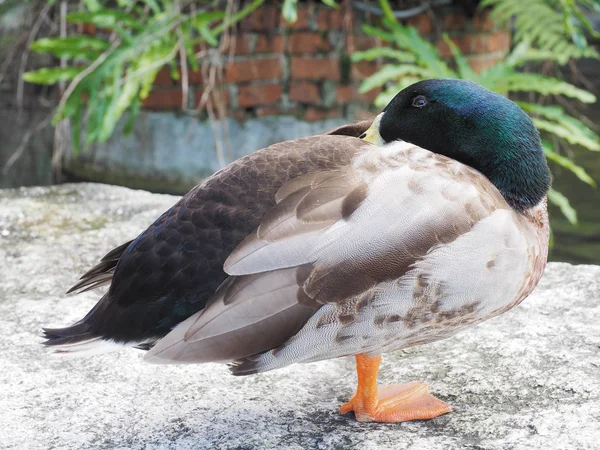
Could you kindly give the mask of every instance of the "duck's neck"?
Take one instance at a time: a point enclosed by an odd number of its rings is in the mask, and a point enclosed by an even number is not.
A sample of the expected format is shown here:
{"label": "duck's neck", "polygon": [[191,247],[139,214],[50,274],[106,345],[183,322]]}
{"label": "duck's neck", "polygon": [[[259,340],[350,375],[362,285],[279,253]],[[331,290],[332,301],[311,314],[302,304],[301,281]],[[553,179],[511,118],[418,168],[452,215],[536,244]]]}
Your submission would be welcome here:
{"label": "duck's neck", "polygon": [[[505,114],[504,109],[487,107],[474,121],[467,121],[461,125],[462,132],[454,135],[450,143],[440,144],[440,148],[451,148],[452,157],[475,168],[484,174],[498,189],[512,208],[520,213],[540,203],[545,197],[550,187],[551,177],[538,133],[533,123],[520,109],[513,114]],[[473,128],[479,131],[476,133],[471,132]]]}
{"label": "duck's neck", "polygon": [[551,177],[542,148],[539,144],[524,148],[516,142],[510,151],[495,153],[498,155],[492,163],[482,171],[497,188],[512,208],[520,213],[539,204],[545,197],[550,187]]}

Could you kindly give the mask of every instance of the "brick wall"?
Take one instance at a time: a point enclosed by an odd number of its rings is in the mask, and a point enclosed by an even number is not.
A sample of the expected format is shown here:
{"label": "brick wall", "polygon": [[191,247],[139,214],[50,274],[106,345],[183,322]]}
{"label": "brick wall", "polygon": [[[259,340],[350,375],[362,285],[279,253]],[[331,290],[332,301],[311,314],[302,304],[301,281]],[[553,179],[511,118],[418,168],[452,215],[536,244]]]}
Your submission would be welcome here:
{"label": "brick wall", "polygon": [[[358,94],[359,82],[376,71],[380,62],[350,62],[349,55],[355,50],[363,50],[382,43],[362,33],[361,24],[377,22],[378,18],[369,16],[362,12],[340,8],[335,10],[315,2],[298,6],[298,21],[288,25],[280,16],[279,7],[261,7],[237,26],[224,50],[219,70],[223,81],[217,87],[229,114],[238,119],[286,114],[294,115],[309,122],[338,117],[357,118],[367,110],[379,91],[374,90],[364,94]],[[492,65],[506,54],[510,45],[510,36],[506,31],[497,29],[486,12],[480,12],[468,19],[459,8],[435,9],[434,14],[421,14],[406,21],[435,43],[442,57],[450,57],[450,50],[440,36],[445,31],[464,53],[475,70],[481,70]],[[153,90],[145,102],[145,108],[151,110],[179,110],[183,101],[180,83],[171,79],[169,70],[165,68],[159,73]],[[190,72],[189,77],[190,92],[188,106],[192,108],[197,105],[205,89],[205,80],[200,72]]]}

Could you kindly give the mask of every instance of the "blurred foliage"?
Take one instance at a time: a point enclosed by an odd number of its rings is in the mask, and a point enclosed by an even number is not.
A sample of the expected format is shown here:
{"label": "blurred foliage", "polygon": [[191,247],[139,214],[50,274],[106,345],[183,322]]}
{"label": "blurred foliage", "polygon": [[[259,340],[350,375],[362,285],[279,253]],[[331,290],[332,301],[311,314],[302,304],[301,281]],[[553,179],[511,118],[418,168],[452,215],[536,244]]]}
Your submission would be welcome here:
{"label": "blurred foliage", "polygon": [[[46,67],[23,74],[25,81],[38,84],[70,83],[60,101],[53,119],[55,125],[62,120],[70,119],[73,132],[73,145],[75,153],[95,142],[105,142],[112,134],[120,118],[127,112],[128,118],[124,132],[130,132],[143,100],[149,95],[158,72],[166,65],[170,66],[171,78],[179,80],[181,76],[181,58],[192,71],[198,71],[201,57],[197,50],[200,44],[216,47],[222,33],[262,5],[265,0],[253,0],[237,12],[232,7],[239,2],[177,0],[82,0],[78,11],[69,13],[66,17],[68,23],[85,27],[94,26],[97,31],[94,36],[78,33],[65,37],[46,37],[33,42],[31,50],[52,55],[67,62],[59,66]],[[285,0],[283,8],[284,18],[289,21],[296,21],[296,1]],[[333,0],[322,0],[329,6],[338,7]],[[57,0],[49,0],[53,5]]]}
{"label": "blurred foliage", "polygon": [[[399,24],[393,15],[388,0],[379,0],[384,15],[382,27],[364,26],[364,31],[369,35],[381,39],[383,46],[353,53],[352,61],[383,59],[390,62],[385,64],[374,74],[363,81],[360,90],[363,93],[379,87],[384,88],[374,102],[380,107],[385,106],[398,91],[422,79],[435,78],[456,78],[469,80],[480,84],[495,92],[505,95],[512,93],[527,93],[533,101],[518,101],[519,106],[531,116],[536,126],[543,134],[543,149],[549,161],[570,171],[583,182],[595,187],[595,182],[585,169],[560,152],[567,144],[578,145],[590,151],[600,152],[600,137],[580,119],[569,114],[562,106],[545,104],[549,98],[558,97],[574,100],[587,104],[596,103],[596,96],[559,78],[523,70],[530,63],[550,62],[563,66],[572,57],[599,57],[595,50],[589,46],[584,33],[590,30],[589,22],[580,18],[581,11],[575,1],[534,0],[528,3],[521,0],[484,0],[481,6],[492,5],[492,16],[498,17],[501,22],[510,20],[513,14],[521,14],[529,18],[516,18],[515,26],[532,26],[535,17],[536,27],[528,29],[516,28],[517,44],[504,59],[478,73],[473,70],[465,57],[449,37],[444,34],[444,39],[453,54],[451,64],[443,60],[434,45],[420,36],[415,28]],[[564,195],[551,189],[549,196],[550,202],[557,206],[571,223],[577,223],[577,214]],[[537,15],[536,9],[551,8],[552,13]],[[537,26],[537,19],[549,26],[542,31]],[[593,3],[598,6],[596,1],[588,0],[580,3]],[[561,22],[560,30],[554,25],[556,21]]]}
{"label": "blurred foliage", "polygon": [[[48,37],[35,41],[31,46],[32,51],[53,55],[63,62],[24,74],[25,81],[40,84],[68,83],[54,116],[54,123],[70,118],[75,153],[94,142],[104,142],[110,137],[123,114],[128,113],[125,131],[130,131],[144,99],[149,94],[157,74],[165,65],[170,67],[171,77],[180,80],[182,63],[196,72],[203,56],[198,50],[199,45],[217,47],[222,33],[263,4],[265,0],[251,0],[239,12],[231,7],[236,1],[180,0],[81,0],[76,10],[66,15],[67,22],[81,28],[95,26],[96,34],[72,33],[72,26],[67,37]],[[574,58],[600,56],[587,40],[587,36],[598,37],[584,13],[586,9],[600,11],[600,0],[482,0],[481,7],[491,7],[493,18],[500,24],[513,24],[515,47],[505,59],[477,74],[472,70],[465,57],[448,37],[444,36],[453,56],[450,64],[443,60],[434,46],[420,36],[415,29],[398,23],[387,0],[378,0],[384,16],[381,27],[364,26],[365,33],[382,39],[385,45],[352,54],[352,61],[383,59],[390,62],[362,83],[361,92],[384,87],[375,104],[382,107],[399,90],[420,79],[442,77],[469,79],[501,94],[526,93],[529,100],[518,103],[530,115],[544,136],[544,150],[550,162],[570,171],[585,183],[595,186],[594,181],[585,170],[564,154],[565,144],[578,145],[591,151],[600,151],[600,139],[583,121],[567,112],[564,106],[551,104],[551,100],[558,98],[590,104],[597,100],[593,94],[556,77],[539,74],[539,63],[563,66]],[[573,224],[577,221],[576,213],[562,194],[551,190],[549,198]],[[289,22],[296,21],[298,0],[282,0],[282,16]],[[21,1],[5,0],[5,7],[19,5]],[[55,4],[57,0],[26,0],[32,2]],[[337,8],[337,1],[321,0],[324,4]]]}
{"label": "blurred foliage", "polygon": [[588,44],[586,34],[596,38],[600,37],[600,33],[596,32],[585,15],[586,10],[594,10],[600,13],[600,1],[591,0],[482,0],[481,7],[492,6],[492,16],[499,25],[509,25],[514,19],[514,38],[515,42],[527,41],[537,48],[546,51],[563,65],[571,58],[592,57],[596,58],[600,56],[596,50]]}
{"label": "blurred foliage", "polygon": [[40,84],[54,84],[60,81],[70,81],[69,85],[61,99],[53,119],[54,124],[64,119],[71,119],[74,149],[76,153],[83,139],[84,147],[95,141],[104,142],[111,136],[118,121],[125,112],[129,113],[126,132],[130,130],[140,109],[142,100],[148,96],[158,72],[164,65],[169,65],[173,79],[179,79],[180,75],[177,65],[178,55],[183,54],[192,70],[199,70],[195,47],[203,43],[215,46],[221,33],[260,6],[265,0],[254,0],[236,14],[226,14],[225,10],[216,10],[208,7],[208,2],[199,2],[198,8],[185,8],[190,2],[183,4],[175,0],[119,0],[115,1],[93,0],[83,0],[79,11],[68,14],[66,19],[69,23],[88,26],[92,25],[101,31],[94,36],[79,34],[63,37],[50,37],[37,40],[31,46],[32,50],[41,53],[48,53],[68,61],[63,67],[47,67],[25,73],[23,78],[28,82]]}

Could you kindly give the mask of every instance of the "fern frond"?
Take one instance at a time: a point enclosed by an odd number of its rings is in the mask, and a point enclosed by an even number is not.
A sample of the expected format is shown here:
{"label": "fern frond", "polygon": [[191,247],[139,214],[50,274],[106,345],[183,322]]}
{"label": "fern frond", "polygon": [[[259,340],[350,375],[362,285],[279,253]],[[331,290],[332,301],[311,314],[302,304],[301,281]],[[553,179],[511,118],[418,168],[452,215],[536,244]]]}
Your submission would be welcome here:
{"label": "fern frond", "polygon": [[547,159],[570,171],[579,179],[583,182],[593,187],[596,187],[596,184],[592,177],[586,172],[584,168],[576,164],[570,159],[555,152],[553,147],[551,143],[544,141],[543,144],[543,149]]}
{"label": "fern frond", "polygon": [[437,76],[430,69],[411,64],[396,65],[386,64],[379,71],[364,80],[359,89],[359,93],[365,93],[372,89],[382,86],[388,82],[393,81],[406,76],[416,76],[421,79],[426,78],[434,78]]}
{"label": "fern frond", "polygon": [[398,92],[411,85],[423,79],[423,77],[410,76],[406,76],[401,78],[398,82],[388,87],[381,92],[377,97],[374,102],[377,107],[382,108],[387,105]]}
{"label": "fern frond", "polygon": [[582,146],[591,151],[600,151],[600,137],[582,122],[574,117],[569,115],[559,106],[546,106],[525,102],[518,102],[518,105],[529,114],[533,116],[533,120],[539,128],[550,132],[564,139],[573,144]]}
{"label": "fern frond", "polygon": [[561,212],[570,223],[574,225],[578,224],[577,212],[571,205],[567,197],[566,197],[561,193],[552,188],[548,191],[548,200],[553,204],[559,208]]}
{"label": "fern frond", "polygon": [[389,47],[374,47],[367,50],[354,52],[351,56],[351,61],[355,62],[363,60],[370,61],[380,58],[388,58],[393,59],[401,63],[415,63],[415,56],[406,51],[397,50]]}
{"label": "fern frond", "polygon": [[449,47],[454,59],[456,65],[457,73],[460,78],[465,79],[471,81],[476,81],[477,76],[462,53],[450,38],[445,34],[443,37],[444,40]]}
{"label": "fern frond", "polygon": [[[513,20],[515,29],[514,42],[528,41],[538,49],[551,52],[564,63],[570,58],[590,57],[599,58],[600,54],[587,43],[584,32],[588,33],[595,37],[596,33],[577,3],[573,1],[531,0],[483,0],[480,7],[492,7],[492,18],[501,25],[510,25]],[[583,1],[587,3],[594,3],[594,0]]]}
{"label": "fern frond", "polygon": [[501,93],[516,92],[535,92],[544,95],[561,95],[581,101],[581,102],[590,104],[596,102],[596,97],[590,92],[579,88],[571,84],[556,78],[549,77],[532,73],[520,72],[514,72],[503,79],[496,79],[496,86],[494,90]]}

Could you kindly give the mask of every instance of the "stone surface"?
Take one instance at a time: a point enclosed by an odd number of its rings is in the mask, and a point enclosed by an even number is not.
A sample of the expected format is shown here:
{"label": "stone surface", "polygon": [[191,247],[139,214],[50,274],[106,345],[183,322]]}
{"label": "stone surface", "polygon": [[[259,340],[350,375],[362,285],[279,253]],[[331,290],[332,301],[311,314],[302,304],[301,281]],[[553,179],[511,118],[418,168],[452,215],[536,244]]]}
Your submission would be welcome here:
{"label": "stone surface", "polygon": [[40,344],[39,327],[65,325],[82,317],[101,295],[97,291],[70,298],[62,294],[80,275],[110,249],[137,234],[178,198],[101,185],[84,184],[0,191],[0,448],[26,449],[132,448],[137,449],[459,449],[591,449],[600,446],[600,267],[551,263],[537,291],[520,306],[500,317],[446,341],[385,355],[380,379],[384,384],[425,379],[435,394],[454,405],[454,412],[431,421],[392,425],[356,423],[351,416],[339,416],[337,408],[353,391],[355,378],[352,358],[295,366],[258,376],[232,377],[223,365],[159,366],[144,364],[139,351],[130,350],[83,359],[49,355]]}

